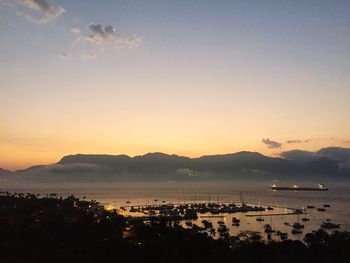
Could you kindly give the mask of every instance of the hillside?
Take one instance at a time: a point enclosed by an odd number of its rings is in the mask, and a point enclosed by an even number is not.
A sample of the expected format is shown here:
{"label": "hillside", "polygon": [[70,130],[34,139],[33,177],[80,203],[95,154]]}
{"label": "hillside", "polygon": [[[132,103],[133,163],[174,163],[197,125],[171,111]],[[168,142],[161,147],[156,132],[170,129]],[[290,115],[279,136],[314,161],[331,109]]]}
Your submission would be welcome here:
{"label": "hillside", "polygon": [[[198,158],[193,158],[156,152],[133,157],[121,155],[78,154],[65,156],[55,164],[35,166],[12,173],[17,177],[31,179],[77,180],[75,181],[88,180],[98,181],[119,180],[200,180],[244,179],[248,178],[265,179],[292,178],[297,177],[304,178],[325,177],[329,178],[342,177],[350,178],[349,154],[350,148],[323,148],[316,152],[308,152],[297,150],[282,153],[280,157],[268,157],[256,152],[249,152],[245,151],[230,154],[212,155],[203,156]],[[0,170],[1,174],[11,175],[10,171]]]}

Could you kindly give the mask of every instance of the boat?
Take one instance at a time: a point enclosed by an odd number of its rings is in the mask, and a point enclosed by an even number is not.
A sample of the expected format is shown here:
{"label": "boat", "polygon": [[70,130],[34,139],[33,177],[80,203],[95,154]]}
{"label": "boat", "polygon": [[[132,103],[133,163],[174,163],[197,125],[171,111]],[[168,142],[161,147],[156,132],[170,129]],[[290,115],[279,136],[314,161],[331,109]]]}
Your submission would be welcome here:
{"label": "boat", "polygon": [[310,221],[310,219],[308,218],[304,218],[306,217],[302,218],[302,221],[305,222]]}
{"label": "boat", "polygon": [[300,229],[304,228],[304,225],[301,224],[297,222],[295,223],[291,226],[295,229]]}
{"label": "boat", "polygon": [[314,209],[316,207],[312,205],[308,205],[307,208],[310,209]]}
{"label": "boat", "polygon": [[275,184],[271,185],[271,187],[273,191],[279,190],[283,190],[298,191],[328,191],[328,188],[323,184],[318,184],[317,187],[301,187],[297,185],[294,185],[290,187],[286,186],[278,186]]}
{"label": "boat", "polygon": [[324,204],[323,207],[328,208],[331,206],[328,204]]}
{"label": "boat", "polygon": [[317,211],[320,211],[323,212],[327,210],[324,208],[317,208]]}
{"label": "boat", "polygon": [[235,217],[232,218],[232,223],[240,223],[240,219],[238,219]]}
{"label": "boat", "polygon": [[283,232],[279,231],[277,231],[276,234],[276,236],[279,236],[281,240],[287,240],[288,238],[288,233]]}
{"label": "boat", "polygon": [[257,220],[256,221],[260,222],[264,221],[264,218],[260,217],[259,217],[255,219]]}
{"label": "boat", "polygon": [[301,230],[297,229],[292,229],[291,233],[292,231],[292,234],[300,234],[303,232]]}
{"label": "boat", "polygon": [[269,224],[265,224],[264,227],[264,232],[267,233],[273,233],[277,231],[273,230],[271,225]]}
{"label": "boat", "polygon": [[321,224],[321,228],[326,229],[338,229],[340,226],[340,224],[336,224],[331,222],[324,222]]}

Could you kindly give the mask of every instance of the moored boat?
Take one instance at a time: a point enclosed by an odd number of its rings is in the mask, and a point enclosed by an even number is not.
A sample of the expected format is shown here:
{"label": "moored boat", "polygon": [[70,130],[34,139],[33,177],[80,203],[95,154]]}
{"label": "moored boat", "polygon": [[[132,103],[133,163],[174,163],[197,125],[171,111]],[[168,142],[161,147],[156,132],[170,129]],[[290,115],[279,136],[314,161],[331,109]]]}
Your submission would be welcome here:
{"label": "moored boat", "polygon": [[301,230],[297,229],[292,229],[291,233],[292,231],[292,234],[300,234],[303,232]]}
{"label": "moored boat", "polygon": [[240,219],[238,219],[235,217],[232,218],[232,223],[240,223]]}
{"label": "moored boat", "polygon": [[304,228],[304,225],[301,224],[297,222],[295,223],[291,226],[295,229],[300,229]]}
{"label": "moored boat", "polygon": [[324,222],[321,224],[321,228],[326,229],[338,229],[340,226],[340,224],[336,224],[331,222]]}

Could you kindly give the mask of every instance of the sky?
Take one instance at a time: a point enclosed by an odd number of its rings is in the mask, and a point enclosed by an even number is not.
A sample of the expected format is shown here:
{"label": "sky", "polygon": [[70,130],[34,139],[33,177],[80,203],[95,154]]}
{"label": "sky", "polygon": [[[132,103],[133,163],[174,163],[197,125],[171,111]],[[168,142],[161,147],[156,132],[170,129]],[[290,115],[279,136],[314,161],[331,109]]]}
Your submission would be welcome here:
{"label": "sky", "polygon": [[163,152],[194,157],[208,154],[229,153],[245,150],[257,151],[270,156],[278,156],[281,152],[293,149],[317,150],[323,147],[334,146],[350,147],[350,1],[294,1],[204,1],[111,1],[17,0],[0,0],[0,167],[15,170],[38,164],[54,163],[66,154],[85,153],[126,154],[133,156],[151,152]]}

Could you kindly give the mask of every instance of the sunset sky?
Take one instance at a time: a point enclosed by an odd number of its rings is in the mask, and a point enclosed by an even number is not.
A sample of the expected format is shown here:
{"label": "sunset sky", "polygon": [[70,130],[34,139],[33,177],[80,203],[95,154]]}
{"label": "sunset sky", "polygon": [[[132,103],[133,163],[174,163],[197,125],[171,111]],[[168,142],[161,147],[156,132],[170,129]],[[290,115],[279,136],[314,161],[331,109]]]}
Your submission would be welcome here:
{"label": "sunset sky", "polygon": [[275,157],[281,152],[292,149],[316,150],[328,146],[350,147],[350,1],[276,1],[116,1],[0,0],[0,104],[0,167],[10,169],[24,168],[36,164],[56,163],[63,155],[78,153],[96,153],[137,155],[157,151],[189,156],[235,152],[243,150],[256,151]]}

